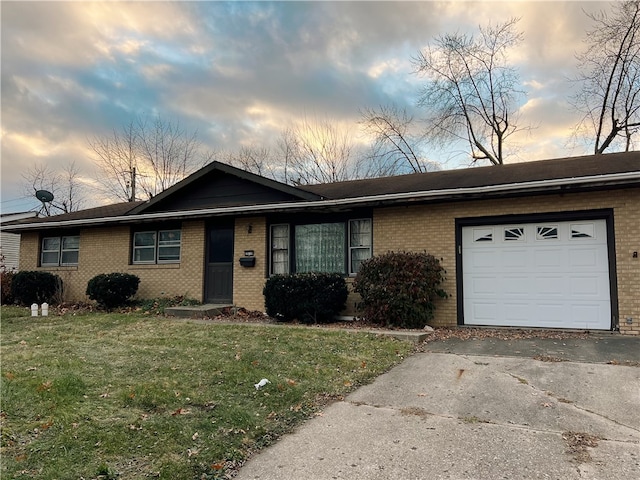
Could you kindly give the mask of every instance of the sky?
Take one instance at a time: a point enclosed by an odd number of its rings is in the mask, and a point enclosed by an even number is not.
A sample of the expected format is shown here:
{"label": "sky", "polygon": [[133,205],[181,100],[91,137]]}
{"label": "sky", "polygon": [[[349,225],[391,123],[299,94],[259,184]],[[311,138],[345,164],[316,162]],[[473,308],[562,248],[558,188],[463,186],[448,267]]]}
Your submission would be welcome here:
{"label": "sky", "polygon": [[[478,26],[520,18],[518,26],[524,41],[511,53],[510,62],[517,68],[526,98],[519,107],[520,123],[533,127],[512,139],[516,152],[506,163],[587,154],[590,146],[570,140],[579,115],[568,102],[575,89],[576,54],[584,49],[584,37],[593,24],[585,13],[611,9],[609,2],[572,1],[330,2],[115,2],[5,1],[0,2],[1,28],[1,212],[6,213],[38,209],[40,201],[25,193],[23,173],[38,164],[59,172],[73,161],[89,191],[86,207],[105,203],[105,198],[91,190],[96,178],[95,158],[88,146],[91,138],[107,136],[140,115],[166,118],[197,134],[202,148],[221,154],[245,146],[272,146],[283,129],[307,118],[327,120],[350,131],[360,142],[359,122],[362,109],[392,104],[420,116],[416,104],[423,79],[415,74],[411,58],[440,34],[477,31]],[[466,168],[470,161],[458,147],[447,151],[426,151],[425,156],[446,168]]]}

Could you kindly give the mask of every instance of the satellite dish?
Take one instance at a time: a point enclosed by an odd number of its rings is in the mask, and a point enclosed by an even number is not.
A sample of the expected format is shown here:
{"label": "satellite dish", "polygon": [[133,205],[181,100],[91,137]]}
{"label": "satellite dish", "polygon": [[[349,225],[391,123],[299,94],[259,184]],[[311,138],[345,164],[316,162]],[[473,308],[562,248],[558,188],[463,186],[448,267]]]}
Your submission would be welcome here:
{"label": "satellite dish", "polygon": [[42,202],[44,203],[53,201],[54,197],[54,195],[50,192],[46,190],[37,190],[35,194],[36,198]]}

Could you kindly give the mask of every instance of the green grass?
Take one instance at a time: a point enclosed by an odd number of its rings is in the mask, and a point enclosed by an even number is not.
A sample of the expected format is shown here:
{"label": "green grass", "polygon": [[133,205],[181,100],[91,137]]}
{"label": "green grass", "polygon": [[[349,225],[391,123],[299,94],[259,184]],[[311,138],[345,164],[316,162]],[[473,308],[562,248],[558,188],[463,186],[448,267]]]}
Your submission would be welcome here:
{"label": "green grass", "polygon": [[[165,478],[170,479],[220,478],[241,463],[252,452],[267,445],[319,410],[323,403],[373,379],[412,352],[410,344],[366,334],[319,329],[311,327],[197,324],[139,315],[105,314],[31,318],[28,309],[2,307],[1,366],[1,477],[53,479]],[[266,377],[271,383],[257,391],[253,384]]]}

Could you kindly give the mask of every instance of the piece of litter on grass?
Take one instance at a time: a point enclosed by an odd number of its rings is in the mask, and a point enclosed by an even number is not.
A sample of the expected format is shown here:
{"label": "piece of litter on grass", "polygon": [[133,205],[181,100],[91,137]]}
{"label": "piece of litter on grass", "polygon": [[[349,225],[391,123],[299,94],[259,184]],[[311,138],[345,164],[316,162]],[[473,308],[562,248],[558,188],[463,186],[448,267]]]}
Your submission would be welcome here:
{"label": "piece of litter on grass", "polygon": [[263,378],[256,384],[254,384],[254,385],[257,391],[258,390],[263,387],[269,383],[271,383],[268,379],[264,378]]}

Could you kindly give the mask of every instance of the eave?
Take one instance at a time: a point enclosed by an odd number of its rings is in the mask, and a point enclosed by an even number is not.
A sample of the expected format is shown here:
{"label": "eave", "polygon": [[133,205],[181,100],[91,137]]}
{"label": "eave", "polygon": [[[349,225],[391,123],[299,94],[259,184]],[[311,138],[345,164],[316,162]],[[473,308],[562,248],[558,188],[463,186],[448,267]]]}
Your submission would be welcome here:
{"label": "eave", "polygon": [[307,211],[337,211],[358,208],[452,201],[462,201],[528,195],[546,195],[567,192],[574,192],[640,186],[640,170],[621,173],[557,179],[486,186],[397,193],[350,198],[317,200],[212,208],[171,212],[143,213],[101,218],[19,224],[3,227],[2,230],[13,233],[45,229],[93,227],[136,224],[170,220],[194,220],[220,216],[237,216],[260,215],[275,213],[295,213]]}

